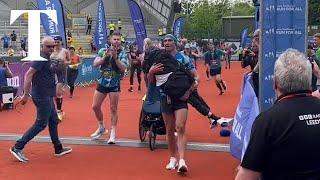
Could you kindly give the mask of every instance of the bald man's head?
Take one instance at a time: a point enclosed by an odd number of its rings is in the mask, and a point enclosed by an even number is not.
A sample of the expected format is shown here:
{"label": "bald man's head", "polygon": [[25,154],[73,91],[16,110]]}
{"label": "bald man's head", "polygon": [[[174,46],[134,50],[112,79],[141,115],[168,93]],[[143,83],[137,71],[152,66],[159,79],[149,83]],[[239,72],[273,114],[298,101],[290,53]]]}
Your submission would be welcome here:
{"label": "bald man's head", "polygon": [[52,43],[52,41],[54,45],[54,38],[49,36],[45,36],[42,40],[41,44],[50,43]]}
{"label": "bald man's head", "polygon": [[42,52],[49,56],[51,55],[54,49],[55,43],[54,39],[51,37],[47,37],[49,36],[45,37],[42,40],[42,44],[41,42],[42,48]]}

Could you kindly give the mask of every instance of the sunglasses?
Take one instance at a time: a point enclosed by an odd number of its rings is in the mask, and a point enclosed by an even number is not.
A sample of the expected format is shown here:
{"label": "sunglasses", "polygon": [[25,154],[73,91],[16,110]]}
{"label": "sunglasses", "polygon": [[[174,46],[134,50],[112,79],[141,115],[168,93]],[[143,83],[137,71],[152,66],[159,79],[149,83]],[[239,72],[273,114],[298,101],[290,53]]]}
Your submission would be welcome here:
{"label": "sunglasses", "polygon": [[46,45],[47,48],[54,48],[56,46],[54,45]]}

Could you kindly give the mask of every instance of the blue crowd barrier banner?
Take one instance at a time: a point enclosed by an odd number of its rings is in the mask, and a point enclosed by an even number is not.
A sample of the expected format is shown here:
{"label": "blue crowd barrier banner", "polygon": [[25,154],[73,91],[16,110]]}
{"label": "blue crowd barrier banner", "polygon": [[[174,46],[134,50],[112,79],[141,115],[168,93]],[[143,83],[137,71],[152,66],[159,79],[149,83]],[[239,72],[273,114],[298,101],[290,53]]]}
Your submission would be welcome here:
{"label": "blue crowd barrier banner", "polygon": [[230,150],[232,155],[237,159],[241,160],[247,147],[250,138],[251,130],[252,125],[259,112],[258,100],[255,94],[252,83],[252,76],[246,74],[244,77],[242,85],[240,102],[237,107],[230,137]]}
{"label": "blue crowd barrier banner", "polygon": [[12,73],[13,73],[13,77],[11,78],[7,78],[7,82],[8,86],[11,86],[17,88],[18,90],[17,94],[20,95],[22,93],[23,89],[23,80],[24,74],[21,74],[22,64],[20,63],[12,63],[14,64],[9,64],[9,67]]}
{"label": "blue crowd barrier banner", "polygon": [[25,63],[15,63],[9,64],[9,67],[12,73],[13,73],[13,77],[11,78],[7,78],[7,82],[8,86],[10,86],[14,87],[18,89],[17,93],[18,97],[20,95],[22,95],[23,91],[24,81],[24,77],[26,73],[31,66],[31,63],[29,62]]}
{"label": "blue crowd barrier banner", "polygon": [[[75,82],[77,84],[81,84],[79,85],[85,86],[93,83],[100,76],[100,72],[98,68],[93,67],[93,64],[94,58],[84,58],[82,61],[81,65],[79,67],[79,71],[78,76]],[[7,80],[8,86],[12,86],[18,89],[17,95],[22,95],[23,91],[24,80],[24,76],[31,66],[32,62],[28,62],[24,63],[15,63],[9,64],[9,67],[13,74],[13,78],[7,78]]]}
{"label": "blue crowd barrier banner", "polygon": [[259,105],[261,111],[265,111],[272,106],[275,100],[275,93],[273,89],[274,65],[276,60],[282,52],[289,48],[293,48],[298,50],[303,53],[306,52],[307,32],[307,0],[264,0],[260,2],[260,13],[261,34],[260,68]]}
{"label": "blue crowd barrier banner", "polygon": [[81,65],[79,67],[79,71],[78,76],[75,82],[77,84],[79,84],[83,86],[90,84],[96,80],[100,76],[100,72],[98,68],[93,67],[93,64],[94,58],[84,58],[82,61]]}

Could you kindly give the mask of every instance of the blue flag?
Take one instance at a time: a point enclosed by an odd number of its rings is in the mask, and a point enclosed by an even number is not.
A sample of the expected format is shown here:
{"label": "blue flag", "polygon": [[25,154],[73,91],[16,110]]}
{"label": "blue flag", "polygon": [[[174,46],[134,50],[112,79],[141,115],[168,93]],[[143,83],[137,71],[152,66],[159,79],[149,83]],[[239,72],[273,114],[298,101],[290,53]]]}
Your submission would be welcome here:
{"label": "blue flag", "polygon": [[246,42],[248,34],[248,28],[246,28],[242,30],[240,37],[240,45],[243,47],[245,47]]}
{"label": "blue flag", "polygon": [[65,29],[64,14],[63,6],[60,0],[37,0],[38,8],[40,10],[56,10],[57,14],[57,20],[58,24],[55,24],[47,15],[43,14],[41,14],[41,22],[45,31],[47,35],[52,36],[56,36],[58,35],[62,37],[63,47],[67,47],[66,33]]}
{"label": "blue flag", "polygon": [[180,39],[182,35],[182,33],[185,23],[185,17],[179,17],[179,18],[175,20],[173,28],[173,35],[178,39]]}
{"label": "blue flag", "polygon": [[131,0],[127,0],[131,16],[133,27],[134,25],[134,28],[136,36],[136,40],[139,50],[142,51],[143,49],[143,44],[144,40],[147,36],[147,34],[144,23],[143,15],[139,6],[135,1]]}
{"label": "blue flag", "polygon": [[246,75],[244,76],[240,101],[237,107],[236,114],[235,113],[230,140],[230,150],[232,155],[238,159],[241,160],[244,154],[248,144],[250,137],[251,132],[251,128],[255,119],[259,113],[258,101],[253,88],[251,75]]}
{"label": "blue flag", "polygon": [[105,12],[104,7],[103,0],[99,0],[97,12],[96,25],[95,29],[94,38],[95,45],[98,50],[102,48],[105,48],[107,44],[107,30],[106,25]]}
{"label": "blue flag", "polygon": [[260,14],[260,6],[256,6],[255,9],[255,29],[259,29]]}
{"label": "blue flag", "polygon": [[247,36],[247,37],[244,43],[244,47],[251,47],[252,43],[252,40],[250,36]]}

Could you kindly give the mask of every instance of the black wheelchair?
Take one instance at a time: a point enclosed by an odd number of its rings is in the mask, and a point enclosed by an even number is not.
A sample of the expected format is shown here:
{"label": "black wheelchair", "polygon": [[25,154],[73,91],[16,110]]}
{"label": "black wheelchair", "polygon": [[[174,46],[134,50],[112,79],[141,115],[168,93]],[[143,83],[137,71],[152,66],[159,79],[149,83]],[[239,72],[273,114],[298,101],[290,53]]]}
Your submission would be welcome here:
{"label": "black wheelchair", "polygon": [[141,110],[139,120],[139,135],[141,142],[144,142],[148,134],[149,143],[149,147],[151,151],[155,150],[156,146],[156,139],[157,135],[164,135],[166,134],[166,130],[164,121],[162,117],[160,105],[160,94],[159,90],[156,86],[152,85],[149,85],[148,90],[146,97],[143,101],[142,109]]}

